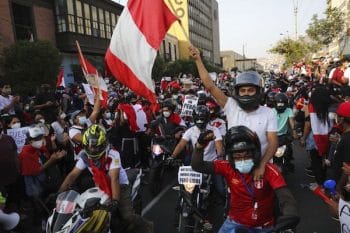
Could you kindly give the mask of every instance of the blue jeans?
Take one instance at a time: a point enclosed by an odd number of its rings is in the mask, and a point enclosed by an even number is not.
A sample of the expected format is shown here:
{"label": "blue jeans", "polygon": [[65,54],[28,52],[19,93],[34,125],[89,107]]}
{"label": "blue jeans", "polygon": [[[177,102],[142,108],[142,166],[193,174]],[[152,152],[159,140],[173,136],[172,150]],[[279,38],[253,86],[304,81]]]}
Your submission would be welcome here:
{"label": "blue jeans", "polygon": [[218,233],[237,233],[241,232],[238,230],[245,230],[242,232],[251,233],[266,233],[270,232],[273,228],[272,227],[262,228],[250,228],[250,229],[236,222],[229,218],[227,218],[221,227]]}

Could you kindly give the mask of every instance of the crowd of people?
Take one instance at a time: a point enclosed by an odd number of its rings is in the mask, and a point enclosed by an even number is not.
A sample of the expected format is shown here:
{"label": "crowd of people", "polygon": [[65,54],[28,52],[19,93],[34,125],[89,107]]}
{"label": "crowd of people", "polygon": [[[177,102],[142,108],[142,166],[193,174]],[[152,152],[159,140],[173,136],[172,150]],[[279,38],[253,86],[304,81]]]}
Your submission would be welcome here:
{"label": "crowd of people", "polygon": [[[124,168],[142,168],[147,174],[150,158],[150,145],[153,135],[159,135],[167,140],[172,154],[167,160],[181,159],[183,163],[202,173],[214,174],[213,183],[214,188],[223,200],[230,189],[226,220],[223,213],[217,228],[219,233],[234,232],[242,228],[250,232],[269,232],[287,219],[291,219],[295,227],[299,220],[296,202],[287,186],[284,176],[295,172],[292,141],[298,140],[310,156],[310,166],[305,168],[306,175],[314,178],[316,184],[325,194],[329,192],[323,183],[331,178],[337,182],[336,195],[330,194],[329,204],[333,218],[339,218],[338,205],[350,202],[350,69],[348,60],[320,59],[308,65],[302,61],[287,72],[271,72],[261,75],[254,71],[219,73],[215,83],[207,71],[196,48],[190,46],[189,51],[197,66],[199,77],[189,74],[182,74],[162,79],[155,87],[160,107],[155,113],[150,103],[110,77],[105,77],[109,97],[107,106],[102,106],[100,98],[95,98],[94,104],[90,104],[81,83],[74,83],[66,87],[54,88],[47,84],[42,84],[34,96],[14,96],[10,85],[0,81],[0,193],[0,213],[18,212],[22,219],[41,226],[48,219],[41,203],[47,203],[59,193],[72,189],[82,192],[90,187],[97,186],[111,197],[114,212],[119,211],[127,232],[153,232],[153,224],[136,214],[131,204],[129,180]],[[24,146],[15,140],[9,132],[26,127]],[[286,145],[282,166],[275,155],[278,148]],[[276,196],[279,202],[279,215],[274,214],[273,207]],[[186,99],[194,100],[185,110]],[[141,185],[148,185],[149,181],[144,181]]]}

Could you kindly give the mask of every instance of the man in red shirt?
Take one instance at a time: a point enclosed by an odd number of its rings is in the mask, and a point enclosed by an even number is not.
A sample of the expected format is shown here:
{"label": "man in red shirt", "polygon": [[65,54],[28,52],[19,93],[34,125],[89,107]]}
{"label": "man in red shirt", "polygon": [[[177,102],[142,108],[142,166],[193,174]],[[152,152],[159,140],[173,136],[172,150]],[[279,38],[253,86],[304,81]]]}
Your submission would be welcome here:
{"label": "man in red shirt", "polygon": [[331,83],[336,85],[339,86],[343,86],[347,84],[347,80],[344,77],[344,73],[347,68],[349,64],[349,61],[346,59],[342,59],[340,62],[340,66],[335,69],[331,78]]}
{"label": "man in red shirt", "polygon": [[65,151],[61,151],[55,152],[50,156],[44,144],[44,132],[39,126],[29,127],[27,135],[28,144],[23,147],[19,155],[20,167],[21,175],[24,176],[26,194],[31,197],[39,197],[44,190],[41,184],[46,182],[46,176],[44,171],[50,167],[53,164],[64,157],[67,153]]}
{"label": "man in red shirt", "polygon": [[[292,220],[294,226],[287,227],[295,227],[299,220],[297,213],[296,202],[287,187],[284,179],[279,171],[273,164],[266,164],[263,180],[253,181],[253,173],[254,167],[259,166],[261,156],[260,143],[259,139],[256,134],[244,126],[237,126],[230,129],[226,136],[226,152],[228,155],[229,160],[218,160],[211,162],[203,161],[203,150],[208,142],[214,138],[212,132],[208,131],[200,135],[192,159],[192,168],[198,172],[216,174],[221,174],[225,178],[230,191],[230,207],[227,219],[220,229],[219,233],[232,233],[239,229],[246,230],[250,233],[261,233],[270,232],[275,224],[277,228],[282,225],[286,219]],[[274,205],[275,195],[277,196],[281,210],[282,216],[275,222],[274,211]]]}

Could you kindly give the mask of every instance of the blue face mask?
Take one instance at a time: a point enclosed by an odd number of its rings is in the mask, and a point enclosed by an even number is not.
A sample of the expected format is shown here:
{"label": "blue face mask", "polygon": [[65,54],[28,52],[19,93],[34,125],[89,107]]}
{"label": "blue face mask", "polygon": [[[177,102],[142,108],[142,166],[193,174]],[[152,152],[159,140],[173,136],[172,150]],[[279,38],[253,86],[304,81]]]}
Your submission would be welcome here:
{"label": "blue face mask", "polygon": [[249,160],[244,160],[236,162],[235,163],[235,167],[240,173],[245,174],[249,173],[252,169],[254,165],[254,163],[252,159],[247,159]]}

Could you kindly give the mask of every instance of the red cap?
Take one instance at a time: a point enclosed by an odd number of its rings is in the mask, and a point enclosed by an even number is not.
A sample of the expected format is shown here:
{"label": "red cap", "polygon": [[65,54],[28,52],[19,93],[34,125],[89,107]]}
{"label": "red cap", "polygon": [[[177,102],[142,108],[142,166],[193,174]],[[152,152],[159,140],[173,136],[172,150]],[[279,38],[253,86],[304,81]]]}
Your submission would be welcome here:
{"label": "red cap", "polygon": [[350,118],[350,102],[345,102],[341,103],[338,107],[337,111],[337,115],[340,116],[348,118]]}

